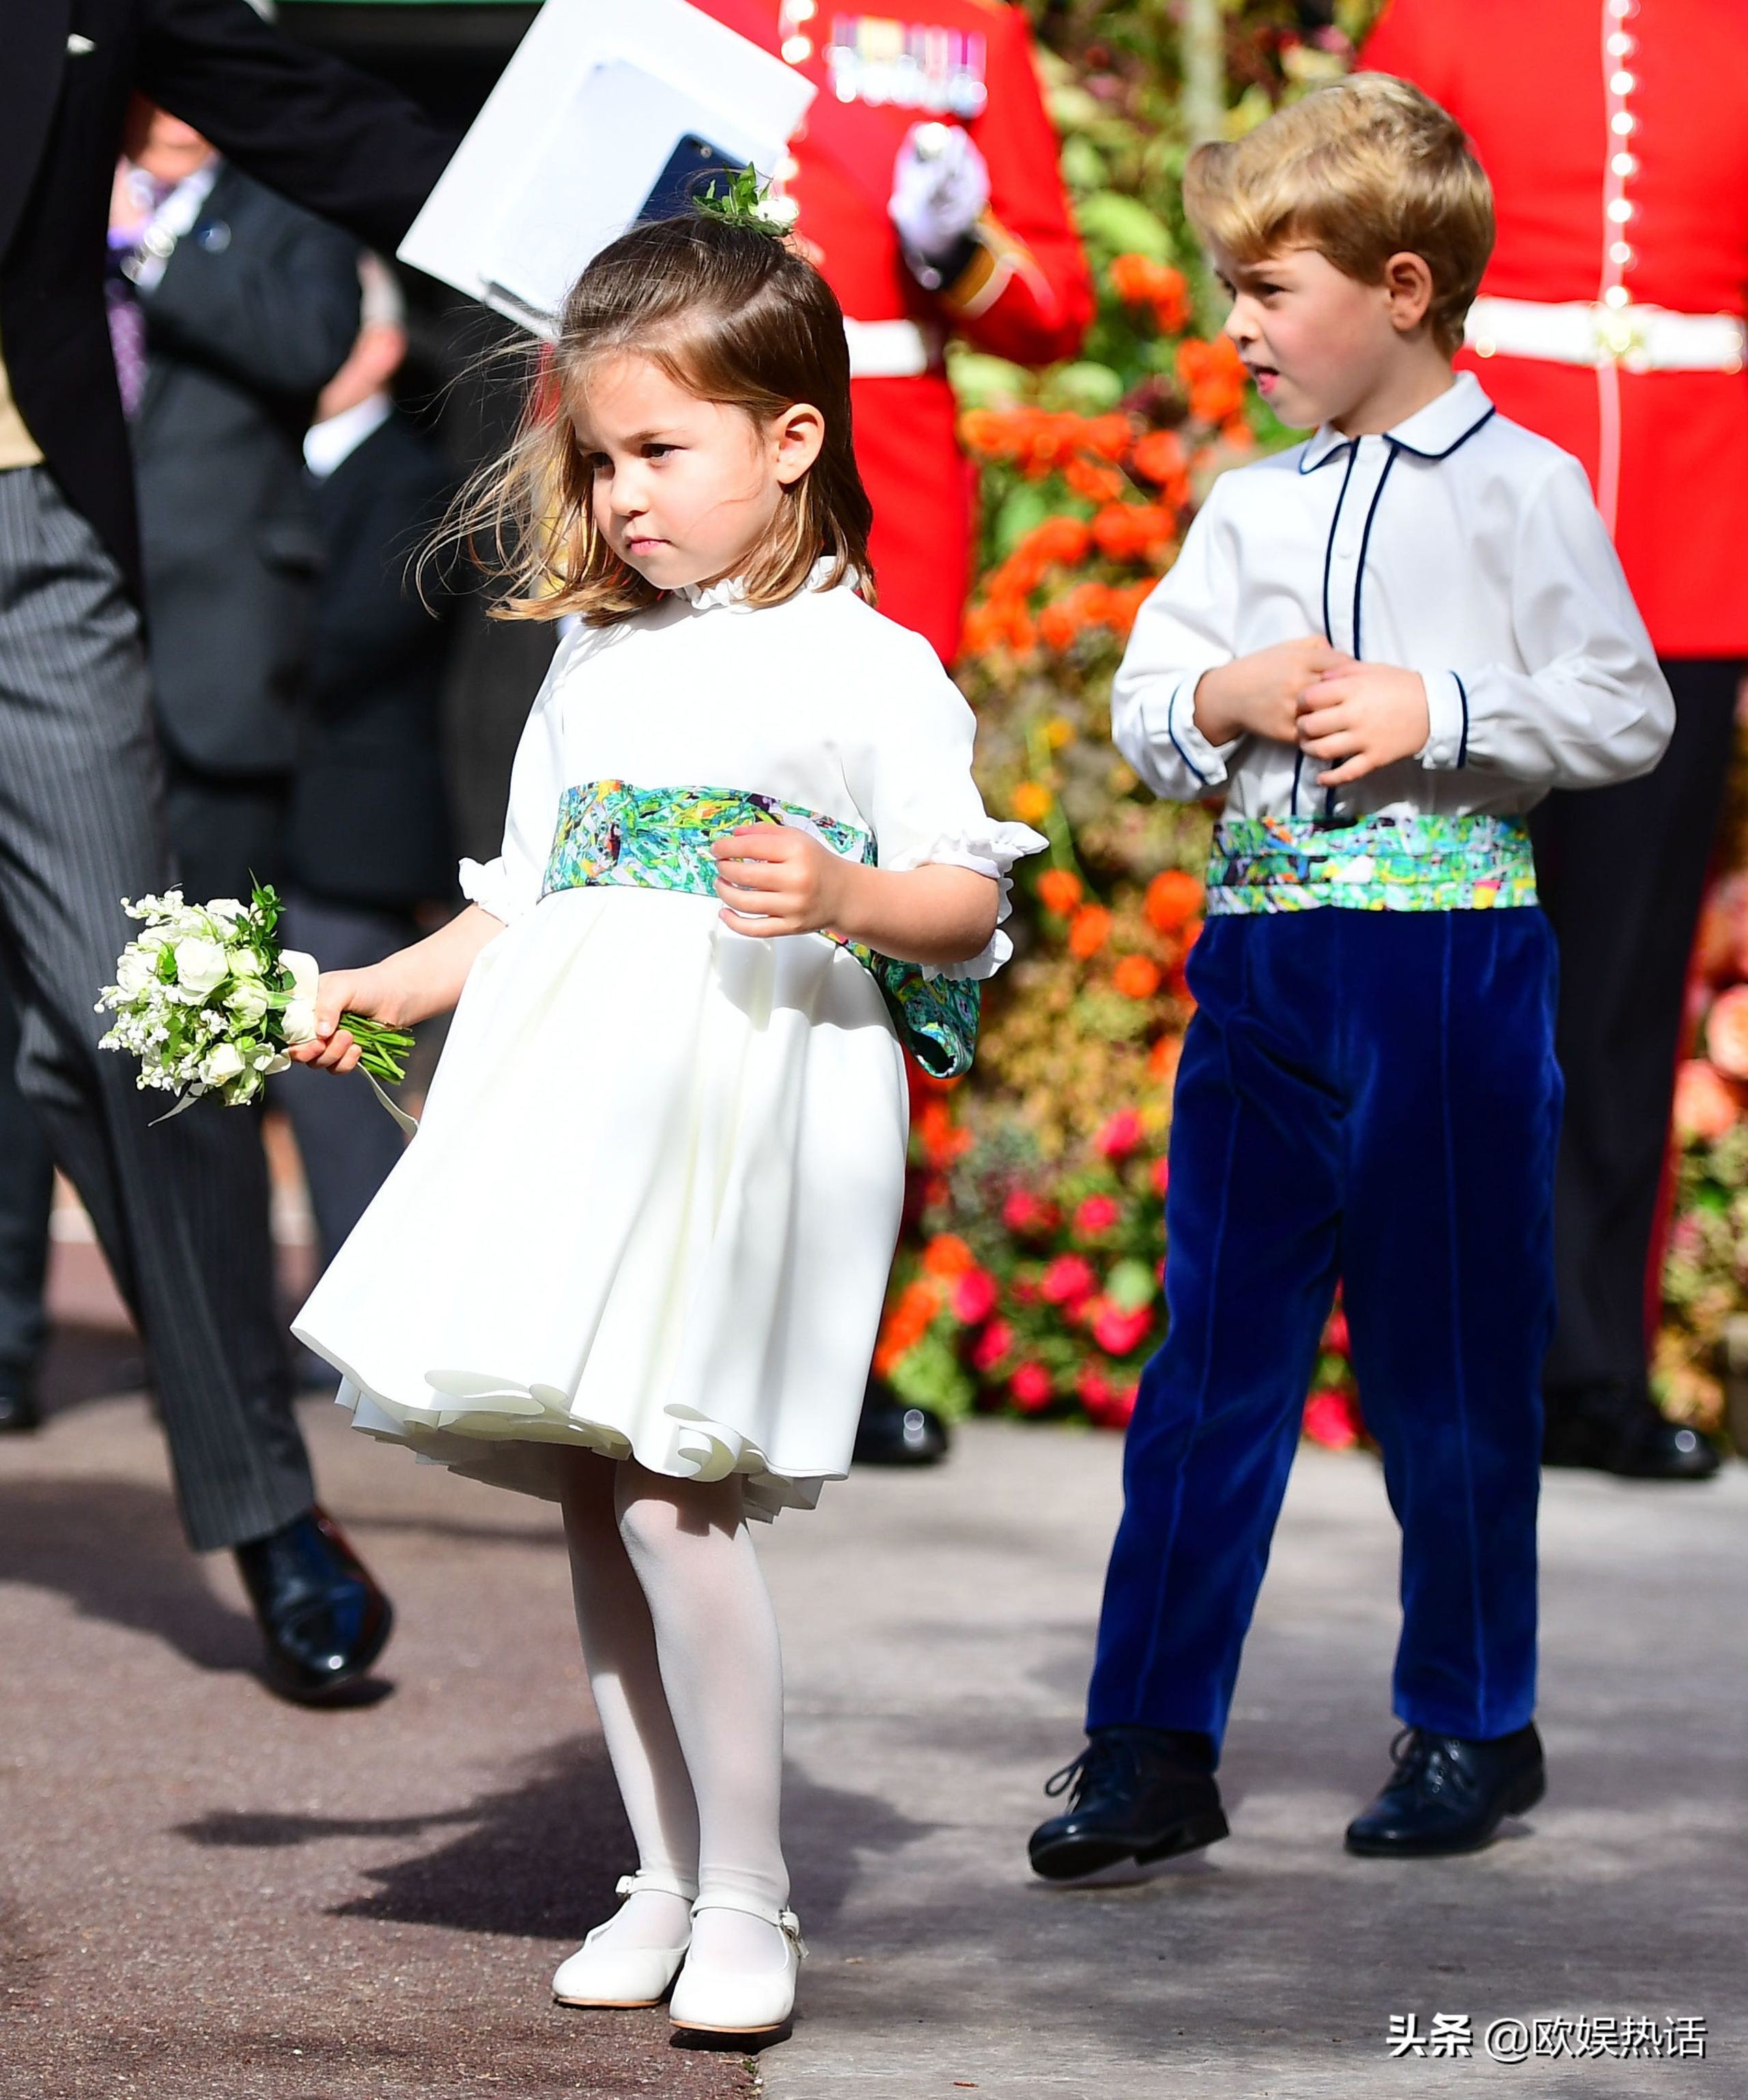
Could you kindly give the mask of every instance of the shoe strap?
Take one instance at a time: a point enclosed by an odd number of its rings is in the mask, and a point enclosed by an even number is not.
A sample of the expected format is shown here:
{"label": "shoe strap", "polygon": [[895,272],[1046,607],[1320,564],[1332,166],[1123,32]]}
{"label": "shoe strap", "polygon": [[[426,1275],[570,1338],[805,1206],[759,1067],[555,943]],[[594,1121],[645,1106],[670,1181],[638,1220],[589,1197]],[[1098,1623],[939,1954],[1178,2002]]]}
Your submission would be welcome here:
{"label": "shoe strap", "polygon": [[641,1868],[619,1878],[615,1890],[622,1899],[643,1892],[666,1894],[691,1904],[698,1897],[697,1882],[664,1868]]}
{"label": "shoe strap", "polygon": [[799,1919],[792,1910],[778,1908],[754,1896],[727,1890],[700,1894],[692,1904],[692,1915],[695,1920],[700,1912],[710,1909],[726,1910],[752,1916],[779,1930],[794,1946],[799,1958],[806,1959],[809,1952],[802,1938]]}

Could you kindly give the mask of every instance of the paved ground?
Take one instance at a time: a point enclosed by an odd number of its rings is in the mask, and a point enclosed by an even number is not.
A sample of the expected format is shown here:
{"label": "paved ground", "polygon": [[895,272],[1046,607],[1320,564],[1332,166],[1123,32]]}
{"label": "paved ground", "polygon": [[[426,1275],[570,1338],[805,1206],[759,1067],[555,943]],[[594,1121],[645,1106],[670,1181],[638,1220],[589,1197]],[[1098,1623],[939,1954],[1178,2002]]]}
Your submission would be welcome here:
{"label": "paved ground", "polygon": [[[1555,1785],[1535,1821],[1480,1860],[1415,1869],[1346,1861],[1340,1826],[1383,1772],[1392,1578],[1391,1526],[1370,1463],[1309,1454],[1299,1470],[1241,1691],[1225,1775],[1238,1834],[1210,1855],[1124,1886],[1062,1892],[1029,1881],[1021,1853],[1044,1775],[1070,1754],[1098,1578],[1116,1498],[1115,1440],[984,1427],[936,1474],[856,1476],[811,1520],[784,1519],[767,1542],[792,1679],[791,1851],[812,1952],[794,2036],[760,2061],[674,2049],[658,2017],[561,2015],[543,1995],[552,1963],[609,1904],[624,1840],[572,1642],[563,1568],[547,1512],[379,1451],[320,1403],[308,1411],[329,1498],[391,1582],[403,1611],[388,1699],[360,1711],[307,1715],[277,1705],[250,1679],[252,1637],[229,1569],[181,1551],[152,1426],[138,1399],[90,1399],[126,1370],[119,1337],[64,1335],[54,1370],[61,1409],[40,1439],[0,1446],[0,2090],[4,2100],[378,2100],[742,2095],[761,2077],[770,2100],[1044,2100],[1412,2096],[1463,2091],[1748,2096],[1741,1970],[1748,1897],[1741,1829],[1748,1467],[1713,1490],[1662,1492],[1563,1477],[1549,1493],[1546,1725]],[[1500,2067],[1387,2060],[1388,2015],[1472,2014],[1685,2014],[1710,2018],[1708,2061]]]}
{"label": "paved ground", "polygon": [[[1553,1476],[1547,1494],[1543,1727],[1552,1767],[1547,1803],[1485,1855],[1422,1865],[1349,1860],[1340,1832],[1386,1771],[1395,1542],[1378,1474],[1367,1459],[1305,1452],[1296,1471],[1241,1683],[1222,1779],[1236,1834],[1206,1854],[1113,1888],[1053,1890],[1025,1873],[1022,1838],[1044,1808],[1039,1783],[1079,1745],[1076,1721],[1118,1482],[1115,1440],[990,1425],[966,1437],[950,1470],[912,1478],[854,1476],[807,1529],[779,1526],[767,1555],[786,1626],[792,1687],[792,1861],[814,1953],[795,2038],[762,2059],[771,2100],[1408,2100],[1448,2093],[1748,2096],[1748,2009],[1741,1982],[1748,1922],[1748,1749],[1744,1742],[1748,1466],[1703,1490],[1632,1487],[1590,1476]],[[1469,2014],[1476,2036],[1507,2016],[1701,2015],[1710,2021],[1706,2062],[1391,2062],[1384,2045],[1391,2014]]]}

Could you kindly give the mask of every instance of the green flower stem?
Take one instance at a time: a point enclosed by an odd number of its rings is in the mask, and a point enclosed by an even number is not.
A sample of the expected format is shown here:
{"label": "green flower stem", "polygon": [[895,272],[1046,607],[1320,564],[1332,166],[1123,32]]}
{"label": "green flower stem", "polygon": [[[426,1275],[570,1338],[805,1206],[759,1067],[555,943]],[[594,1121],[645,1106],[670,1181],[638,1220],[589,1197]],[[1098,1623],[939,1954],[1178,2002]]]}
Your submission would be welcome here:
{"label": "green flower stem", "polygon": [[413,1035],[355,1013],[347,1012],[341,1015],[339,1024],[349,1032],[360,1048],[360,1067],[377,1078],[397,1085],[405,1081],[405,1057],[415,1045]]}

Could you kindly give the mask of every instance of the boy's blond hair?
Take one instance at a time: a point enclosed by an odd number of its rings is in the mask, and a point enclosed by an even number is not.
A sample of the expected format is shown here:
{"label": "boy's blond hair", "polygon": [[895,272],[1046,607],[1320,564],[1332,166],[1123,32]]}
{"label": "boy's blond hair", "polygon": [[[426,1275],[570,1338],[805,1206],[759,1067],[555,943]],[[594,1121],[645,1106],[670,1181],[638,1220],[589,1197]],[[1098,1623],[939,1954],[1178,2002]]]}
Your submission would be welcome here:
{"label": "boy's blond hair", "polygon": [[1364,283],[1381,283],[1389,256],[1410,251],[1427,262],[1435,285],[1428,316],[1434,339],[1446,355],[1454,354],[1494,241],[1491,185],[1454,117],[1418,89],[1392,76],[1366,73],[1324,86],[1282,109],[1237,142],[1203,144],[1190,157],[1183,186],[1185,211],[1198,234],[1242,262],[1253,264],[1292,246],[1313,248],[1344,273]]}

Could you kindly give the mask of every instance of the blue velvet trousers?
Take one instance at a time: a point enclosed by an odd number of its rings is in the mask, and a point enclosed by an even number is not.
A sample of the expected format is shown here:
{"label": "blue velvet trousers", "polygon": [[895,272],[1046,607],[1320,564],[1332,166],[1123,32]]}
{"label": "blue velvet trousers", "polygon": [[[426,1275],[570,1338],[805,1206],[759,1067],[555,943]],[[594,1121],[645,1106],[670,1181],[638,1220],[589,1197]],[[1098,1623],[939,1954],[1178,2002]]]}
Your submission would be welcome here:
{"label": "blue velvet trousers", "polygon": [[1211,919],[1190,961],[1194,1014],[1177,1077],[1167,1203],[1168,1337],[1144,1374],[1124,1456],[1125,1507],[1107,1574],[1088,1726],[1136,1723],[1223,1736],[1245,1638],[1293,1458],[1321,1331],[1340,1280],[1365,1418],[1381,1449],[1386,1489],[1402,1530],[1401,1632],[1394,1675],[1394,1709],[1403,1723],[1475,1739],[1504,1735],[1530,1719],[1534,1696],[1541,1365],[1552,1322],[1552,1203],[1561,1087],[1553,1050],[1555,949],[1540,909],[1380,913],[1341,909]]}

